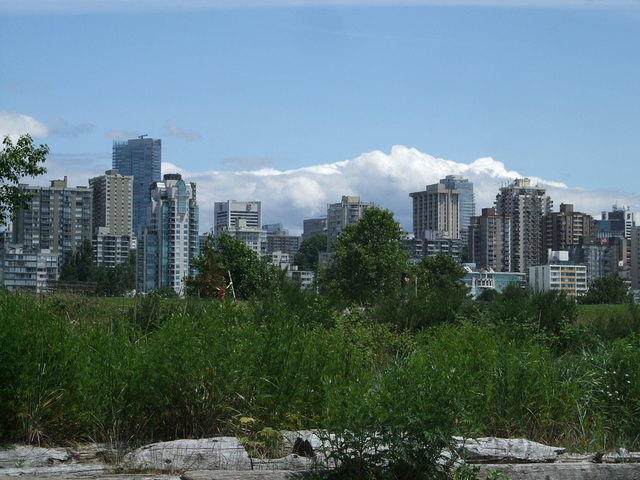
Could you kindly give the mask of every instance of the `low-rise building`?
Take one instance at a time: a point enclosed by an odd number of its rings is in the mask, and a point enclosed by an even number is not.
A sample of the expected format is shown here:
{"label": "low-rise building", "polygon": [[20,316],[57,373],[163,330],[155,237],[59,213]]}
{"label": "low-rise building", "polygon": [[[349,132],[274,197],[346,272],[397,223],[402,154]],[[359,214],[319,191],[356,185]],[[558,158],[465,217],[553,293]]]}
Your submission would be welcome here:
{"label": "low-rise building", "polygon": [[291,258],[288,253],[279,251],[274,252],[270,253],[265,256],[271,263],[277,266],[283,270],[290,268],[291,264]]}
{"label": "low-rise building", "polygon": [[287,271],[287,276],[294,281],[300,284],[302,289],[313,287],[315,280],[315,272],[306,270],[299,270],[296,265],[290,267]]}
{"label": "low-rise building", "polygon": [[567,251],[549,251],[548,259],[548,264],[529,267],[529,283],[532,289],[539,292],[554,290],[564,292],[568,297],[575,298],[585,294],[588,290],[587,275],[587,266],[583,264],[579,264],[569,261],[569,256]]}
{"label": "low-rise building", "polygon": [[502,272],[489,269],[477,268],[475,264],[472,263],[463,265],[466,272],[463,281],[469,289],[469,294],[475,298],[482,294],[485,290],[493,290],[500,292],[509,285],[524,286],[526,281],[525,274],[517,272]]}

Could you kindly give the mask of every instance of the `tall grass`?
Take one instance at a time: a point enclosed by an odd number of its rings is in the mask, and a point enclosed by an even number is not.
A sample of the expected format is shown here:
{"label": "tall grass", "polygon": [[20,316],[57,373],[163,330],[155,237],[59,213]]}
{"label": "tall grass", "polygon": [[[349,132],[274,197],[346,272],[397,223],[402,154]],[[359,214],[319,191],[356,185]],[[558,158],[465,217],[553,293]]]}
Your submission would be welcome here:
{"label": "tall grass", "polygon": [[0,302],[0,442],[60,443],[89,440],[127,443],[222,434],[257,436],[262,429],[324,427],[338,430],[404,432],[445,434],[519,436],[582,450],[618,447],[639,448],[640,440],[640,338],[631,332],[623,338],[591,340],[562,354],[542,337],[516,334],[498,323],[471,321],[443,325],[416,334],[400,333],[390,326],[374,322],[362,313],[335,313],[318,297],[300,297],[295,294],[287,298],[274,298],[256,303],[164,299],[138,300],[123,304],[86,299],[52,297],[46,300],[3,294]]}

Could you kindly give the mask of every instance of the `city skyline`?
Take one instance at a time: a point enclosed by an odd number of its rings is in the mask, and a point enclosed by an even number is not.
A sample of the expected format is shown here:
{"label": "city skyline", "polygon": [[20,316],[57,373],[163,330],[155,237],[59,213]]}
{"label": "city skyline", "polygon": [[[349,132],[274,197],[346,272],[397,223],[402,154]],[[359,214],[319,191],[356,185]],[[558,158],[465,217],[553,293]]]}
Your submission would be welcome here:
{"label": "city skyline", "polygon": [[[162,174],[180,173],[186,180],[197,184],[199,193],[201,232],[209,231],[214,225],[214,203],[227,200],[248,201],[260,201],[264,204],[263,223],[281,223],[294,234],[301,234],[303,219],[325,215],[327,204],[338,202],[343,195],[355,195],[392,211],[405,230],[412,231],[412,210],[409,192],[423,189],[425,184],[437,183],[448,175],[461,175],[474,183],[476,214],[483,208],[493,207],[499,188],[518,178],[530,178],[534,185],[544,186],[556,205],[563,203],[574,204],[576,208],[597,218],[614,204],[629,206],[632,211],[640,211],[640,194],[610,190],[587,190],[511,170],[502,163],[489,158],[479,158],[470,163],[456,162],[431,156],[416,149],[397,145],[387,153],[380,151],[367,152],[352,159],[327,164],[282,171],[271,169],[231,172],[190,172],[168,162],[162,162]],[[69,185],[88,185],[88,179],[102,174],[111,168],[110,163],[86,167],[78,160],[80,167],[70,169],[64,164],[54,164],[46,174],[34,180],[25,178],[25,183],[45,186],[52,180],[67,176]]]}

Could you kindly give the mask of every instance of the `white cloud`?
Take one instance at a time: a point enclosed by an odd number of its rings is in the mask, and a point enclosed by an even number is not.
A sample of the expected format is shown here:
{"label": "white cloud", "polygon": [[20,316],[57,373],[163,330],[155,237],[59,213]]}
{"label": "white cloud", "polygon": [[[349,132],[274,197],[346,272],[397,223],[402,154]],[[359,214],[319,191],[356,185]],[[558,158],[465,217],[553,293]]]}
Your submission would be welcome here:
{"label": "white cloud", "polygon": [[0,0],[0,11],[15,12],[88,12],[121,11],[178,10],[186,10],[224,8],[247,8],[329,6],[412,6],[459,6],[521,8],[588,8],[599,7],[608,8],[637,6],[637,0],[19,0]]}
{"label": "white cloud", "polygon": [[[201,213],[201,230],[209,229],[213,220],[213,202],[230,199],[263,201],[264,223],[279,221],[293,231],[301,231],[302,219],[326,214],[326,204],[339,201],[342,195],[353,194],[391,210],[406,229],[411,229],[411,203],[408,193],[419,190],[449,174],[460,174],[474,182],[478,212],[480,208],[492,206],[499,187],[524,175],[509,169],[503,163],[490,158],[480,158],[470,163],[457,162],[433,157],[414,148],[394,146],[389,153],[378,151],[368,152],[350,160],[289,170],[267,168],[251,171],[214,171],[192,172],[170,163],[163,163],[163,173],[179,172],[188,180],[196,182]],[[628,204],[633,210],[640,210],[640,195],[617,191],[589,190],[568,186],[561,182],[531,177],[533,182],[547,187],[557,209],[560,203],[574,203],[576,209],[596,215],[602,210],[609,209],[614,202]]]}
{"label": "white cloud", "polygon": [[[303,219],[326,214],[326,204],[339,201],[342,195],[360,195],[365,201],[372,201],[382,207],[392,210],[405,229],[411,230],[411,207],[410,192],[417,191],[449,174],[462,175],[474,182],[477,210],[492,206],[499,187],[524,176],[492,158],[480,158],[468,163],[459,162],[433,157],[414,148],[394,146],[389,153],[378,151],[367,152],[349,160],[288,170],[269,168],[238,171],[190,171],[171,163],[163,162],[162,173],[181,173],[186,180],[196,182],[201,214],[200,218],[201,232],[209,229],[213,222],[213,202],[231,199],[244,200],[262,200],[264,223],[281,222],[293,232],[300,233]],[[546,187],[557,210],[560,203],[573,203],[576,209],[595,215],[610,208],[613,203],[629,205],[634,211],[640,211],[640,194],[609,190],[590,190],[569,186],[564,183],[530,176],[533,182]],[[69,185],[87,185],[90,177],[101,174],[110,167],[111,155],[106,152],[95,154],[51,154],[47,161],[48,174],[31,181],[45,186],[50,179],[68,176]]]}
{"label": "white cloud", "polygon": [[40,138],[48,136],[51,132],[49,127],[29,115],[19,113],[11,112],[4,110],[0,110],[0,137],[4,138],[7,134],[14,142],[20,135],[26,134],[30,134],[31,136]]}
{"label": "white cloud", "polygon": [[166,122],[163,137],[169,137],[178,138],[187,141],[192,141],[199,140],[201,137],[199,133],[193,130],[186,129],[177,124],[170,122]]}

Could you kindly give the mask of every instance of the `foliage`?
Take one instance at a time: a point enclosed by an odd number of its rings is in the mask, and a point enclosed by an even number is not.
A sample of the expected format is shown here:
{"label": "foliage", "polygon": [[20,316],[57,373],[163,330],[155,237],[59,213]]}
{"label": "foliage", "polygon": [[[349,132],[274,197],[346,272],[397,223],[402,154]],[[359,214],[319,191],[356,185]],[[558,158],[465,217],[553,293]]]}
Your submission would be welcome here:
{"label": "foliage", "polygon": [[508,285],[502,292],[495,297],[488,307],[492,321],[505,325],[518,328],[524,333],[538,332],[551,335],[560,335],[565,327],[572,324],[576,320],[577,312],[575,302],[567,297],[564,292],[551,290],[544,292],[536,292],[513,285]]}
{"label": "foliage", "polygon": [[199,255],[194,259],[193,264],[198,273],[193,277],[188,277],[185,282],[188,294],[204,298],[210,298],[223,297],[229,282],[227,275],[223,267],[223,260],[215,249],[215,240],[211,235],[207,235],[206,239]]}
{"label": "foliage", "polygon": [[419,329],[441,323],[454,321],[467,298],[468,290],[462,281],[465,271],[448,255],[440,254],[434,257],[426,257],[416,266],[407,269],[403,284],[403,288],[396,293],[395,300],[386,299],[375,306],[373,315],[380,321],[389,321],[407,329]]}
{"label": "foliage", "polygon": [[294,257],[294,264],[298,266],[300,270],[306,270],[317,271],[318,267],[318,261],[320,252],[326,251],[327,247],[327,236],[323,234],[318,234],[306,239],[301,244],[299,250]]}
{"label": "foliage", "polygon": [[92,247],[90,241],[85,241],[77,250],[67,253],[64,257],[61,265],[59,278],[63,281],[80,282],[96,282],[96,294],[103,296],[118,296],[135,289],[136,279],[136,255],[131,251],[126,262],[113,267],[101,266],[97,265],[94,260]]}
{"label": "foliage", "polygon": [[0,226],[5,223],[9,215],[17,209],[26,208],[29,194],[21,190],[18,185],[21,178],[39,176],[47,171],[43,165],[49,152],[48,146],[42,144],[36,148],[30,135],[21,135],[14,144],[8,135],[4,137],[0,151]]}
{"label": "foliage", "polygon": [[623,279],[617,275],[613,274],[596,280],[591,284],[587,293],[580,298],[580,302],[584,304],[623,304],[632,302],[632,297]]}
{"label": "foliage", "polygon": [[367,208],[359,222],[347,226],[335,242],[330,264],[321,274],[320,280],[325,291],[331,292],[347,302],[365,305],[375,303],[382,297],[388,296],[398,291],[403,273],[407,268],[408,257],[401,243],[402,230],[390,211],[377,208]]}
{"label": "foliage", "polygon": [[277,287],[277,282],[281,273],[279,269],[257,254],[243,242],[232,237],[227,232],[218,236],[209,238],[201,255],[197,258],[195,263],[198,273],[194,278],[190,278],[186,281],[189,294],[202,296],[208,298],[215,296],[216,289],[226,281],[237,299],[246,299],[271,295]]}
{"label": "foliage", "polygon": [[[433,461],[449,435],[521,437],[587,451],[624,446],[631,449],[640,447],[640,337],[632,333],[623,338],[602,341],[593,336],[583,347],[559,352],[549,340],[554,335],[543,330],[524,335],[517,323],[495,319],[489,306],[466,320],[462,311],[456,322],[445,322],[416,334],[400,333],[391,325],[372,320],[370,311],[338,313],[314,297],[298,297],[283,290],[270,299],[241,302],[149,297],[108,299],[51,296],[42,300],[4,293],[0,299],[0,441],[42,443],[78,441],[148,441],[227,434],[247,436],[257,450],[275,448],[270,433],[274,429],[325,428],[341,433],[344,465],[386,479],[392,472],[420,479],[419,471],[434,472]],[[372,457],[357,445],[378,445]],[[381,448],[384,443],[394,446],[387,455]],[[307,311],[299,307],[303,301],[311,301]],[[250,428],[242,417],[253,419]]]}

